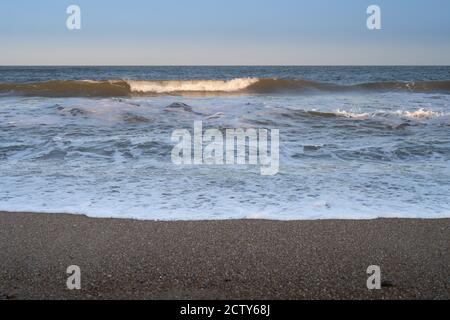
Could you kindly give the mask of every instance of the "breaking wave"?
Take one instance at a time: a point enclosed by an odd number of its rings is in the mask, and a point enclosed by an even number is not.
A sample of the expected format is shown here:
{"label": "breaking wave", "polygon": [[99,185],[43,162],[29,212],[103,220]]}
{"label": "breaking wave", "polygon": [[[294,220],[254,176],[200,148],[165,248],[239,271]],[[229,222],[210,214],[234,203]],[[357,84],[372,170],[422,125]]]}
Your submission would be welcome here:
{"label": "breaking wave", "polygon": [[387,91],[403,91],[427,93],[450,93],[450,81],[397,82],[378,82],[350,85],[346,85],[317,82],[305,80],[242,78],[238,78],[230,80],[116,80],[94,81],[89,80],[73,81],[52,81],[33,83],[0,83],[0,95],[15,95],[57,97],[115,97],[141,95],[162,95],[190,93],[205,94],[270,94],[320,92]]}
{"label": "breaking wave", "polygon": [[131,91],[135,93],[155,93],[160,94],[178,92],[236,92],[247,88],[259,82],[260,80],[256,78],[237,78],[229,81],[217,80],[179,80],[157,81],[127,81]]}
{"label": "breaking wave", "polygon": [[389,111],[383,110],[368,112],[357,112],[338,109],[334,111],[299,110],[298,110],[284,110],[280,115],[287,118],[313,118],[330,119],[332,120],[338,118],[356,120],[367,120],[371,119],[378,120],[408,120],[425,121],[429,120],[433,121],[438,120],[445,124],[450,123],[450,113],[430,110],[420,109],[414,111],[398,110]]}

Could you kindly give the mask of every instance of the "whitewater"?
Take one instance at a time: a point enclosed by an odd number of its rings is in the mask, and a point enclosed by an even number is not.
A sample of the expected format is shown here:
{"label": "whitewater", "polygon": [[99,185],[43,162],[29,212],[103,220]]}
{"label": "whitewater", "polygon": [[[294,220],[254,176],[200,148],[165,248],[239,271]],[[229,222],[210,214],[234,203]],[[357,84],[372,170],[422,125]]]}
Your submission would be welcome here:
{"label": "whitewater", "polygon": [[[149,68],[145,69],[117,68],[102,68],[36,70],[32,77],[20,69],[0,69],[0,78],[4,91],[0,95],[0,211],[85,214],[94,217],[130,218],[148,220],[268,219],[281,220],[326,219],[369,219],[383,217],[416,218],[450,218],[450,94],[446,93],[445,82],[450,78],[448,70],[420,68],[370,69],[370,79],[366,69],[292,68],[271,67],[261,68]],[[170,136],[177,128],[192,131],[196,121],[202,121],[204,129],[248,128],[280,130],[280,170],[276,176],[261,176],[258,167],[247,165],[175,165],[170,158],[175,145]],[[190,79],[177,79],[176,74],[191,74]]]}

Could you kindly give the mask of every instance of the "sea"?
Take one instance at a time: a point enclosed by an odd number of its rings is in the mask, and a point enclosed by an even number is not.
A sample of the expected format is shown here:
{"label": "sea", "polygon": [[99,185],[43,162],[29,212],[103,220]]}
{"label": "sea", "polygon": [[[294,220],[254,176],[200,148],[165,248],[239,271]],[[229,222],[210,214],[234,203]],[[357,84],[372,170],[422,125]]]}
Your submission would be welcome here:
{"label": "sea", "polygon": [[[0,67],[0,211],[83,214],[92,217],[128,218],[143,220],[203,220],[236,219],[304,220],[309,219],[450,218],[450,67],[385,66],[373,67],[353,66],[331,67],[212,66],[24,67]],[[195,122],[202,122],[204,129],[254,129],[279,130],[279,171],[274,175],[261,175],[259,166],[247,164],[237,165],[175,164],[171,155],[176,143],[171,137],[175,130],[193,130]]]}

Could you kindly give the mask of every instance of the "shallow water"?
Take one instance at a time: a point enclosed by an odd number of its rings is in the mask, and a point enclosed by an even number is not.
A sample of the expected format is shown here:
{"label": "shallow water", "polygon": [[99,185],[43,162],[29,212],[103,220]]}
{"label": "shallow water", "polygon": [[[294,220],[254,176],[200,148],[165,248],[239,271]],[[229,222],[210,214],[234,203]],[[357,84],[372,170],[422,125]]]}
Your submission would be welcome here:
{"label": "shallow water", "polygon": [[[123,68],[0,68],[0,83],[37,83],[52,80],[144,80],[154,84],[156,80],[218,80],[272,78],[345,86],[347,90],[246,91],[221,93],[211,89],[208,95],[191,92],[160,92],[156,95],[136,95],[89,97],[85,95],[50,96],[5,90],[0,98],[0,210],[66,213],[82,213],[90,216],[169,220],[224,219],[232,218],[303,219],[399,217],[418,217],[427,218],[450,217],[450,94],[443,90],[410,90],[396,86],[376,86],[367,90],[349,90],[348,86],[355,87],[382,82],[412,83],[450,80],[450,68],[330,67],[291,68],[287,67],[178,67]],[[280,130],[280,173],[274,176],[261,176],[259,167],[250,165],[236,166],[177,166],[171,162],[171,152],[175,144],[170,138],[174,129],[192,129],[195,121],[203,121],[203,128],[263,128]]]}

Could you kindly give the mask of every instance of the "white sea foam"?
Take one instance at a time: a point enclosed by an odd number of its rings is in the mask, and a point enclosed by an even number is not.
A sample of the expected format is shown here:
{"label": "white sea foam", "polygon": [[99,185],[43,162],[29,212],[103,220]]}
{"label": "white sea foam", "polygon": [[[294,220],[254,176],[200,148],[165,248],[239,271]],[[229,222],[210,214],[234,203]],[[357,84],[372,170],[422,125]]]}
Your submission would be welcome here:
{"label": "white sea foam", "polygon": [[[288,220],[317,219],[367,219],[381,217],[426,218],[450,217],[450,151],[448,127],[441,125],[448,122],[449,95],[437,100],[423,95],[390,94],[376,95],[308,96],[300,98],[267,96],[198,98],[161,96],[149,98],[94,99],[82,98],[1,98],[0,106],[0,210],[85,214],[95,217],[132,218],[148,220],[261,219]],[[191,129],[195,120],[205,121],[205,128],[239,128],[244,124],[249,127],[280,128],[280,174],[270,178],[262,177],[257,167],[237,166],[174,166],[169,158],[172,148],[170,134],[173,129]],[[175,112],[173,102],[179,102],[181,112]],[[414,124],[398,127],[383,124]],[[149,121],[129,121],[144,118]]]}
{"label": "white sea foam", "polygon": [[335,112],[336,115],[348,118],[357,119],[365,119],[370,117],[372,115],[369,113],[365,112],[361,112],[361,113],[343,110],[338,109]]}
{"label": "white sea foam", "polygon": [[428,110],[421,108],[421,109],[414,111],[397,111],[395,112],[397,115],[415,119],[430,119],[437,118],[450,115],[447,113],[438,111]]}
{"label": "white sea foam", "polygon": [[130,87],[132,92],[141,93],[160,93],[183,92],[232,92],[242,90],[259,81],[257,78],[240,78],[227,81],[217,80],[195,80],[151,81],[127,81]]}
{"label": "white sea foam", "polygon": [[396,110],[392,111],[380,110],[373,112],[359,112],[343,110],[339,109],[333,112],[338,116],[340,116],[352,119],[357,119],[361,120],[366,119],[379,117],[390,118],[404,118],[420,120],[426,120],[442,118],[450,116],[450,113],[444,112],[443,111],[427,110],[423,108],[419,108],[421,109],[413,111],[403,110]]}

